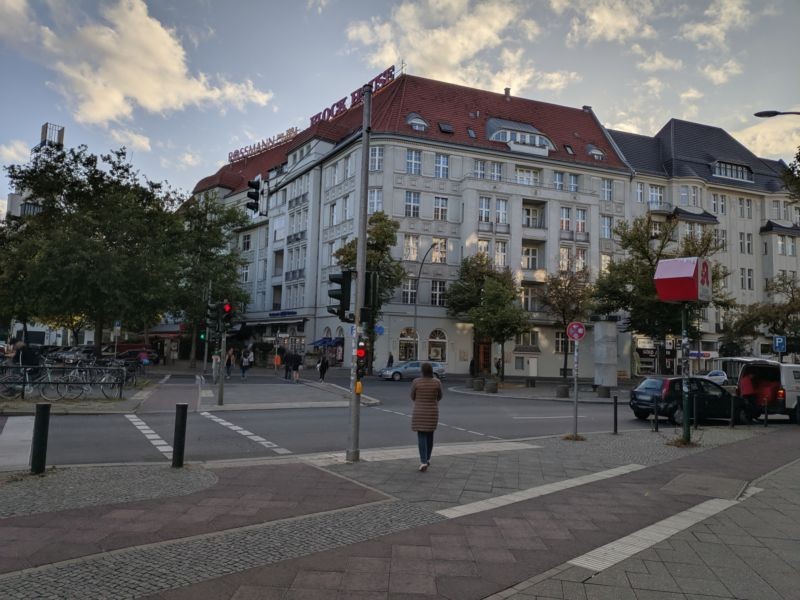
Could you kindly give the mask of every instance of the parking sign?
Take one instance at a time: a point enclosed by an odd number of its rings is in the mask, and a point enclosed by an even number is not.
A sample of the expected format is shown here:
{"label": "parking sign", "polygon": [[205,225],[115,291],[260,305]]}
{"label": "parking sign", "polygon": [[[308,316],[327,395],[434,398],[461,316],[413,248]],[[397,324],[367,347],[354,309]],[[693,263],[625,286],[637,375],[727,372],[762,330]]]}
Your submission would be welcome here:
{"label": "parking sign", "polygon": [[786,353],[786,336],[773,336],[773,351],[777,353]]}

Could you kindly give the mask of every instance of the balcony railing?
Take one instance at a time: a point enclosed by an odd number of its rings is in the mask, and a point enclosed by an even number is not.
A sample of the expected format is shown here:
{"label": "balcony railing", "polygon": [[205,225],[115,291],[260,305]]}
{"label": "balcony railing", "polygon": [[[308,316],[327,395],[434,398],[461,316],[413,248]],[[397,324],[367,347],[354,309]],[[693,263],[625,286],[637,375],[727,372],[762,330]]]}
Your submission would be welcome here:
{"label": "balcony railing", "polygon": [[575,236],[573,231],[569,230],[563,230],[563,229],[559,231],[559,239],[562,240],[570,240],[568,241],[574,240]]}
{"label": "balcony railing", "polygon": [[583,242],[585,243],[590,241],[590,234],[587,232],[575,232],[575,241],[579,242]]}
{"label": "balcony railing", "polygon": [[673,211],[674,207],[671,202],[661,201],[648,201],[647,205],[650,212],[661,213],[670,213]]}

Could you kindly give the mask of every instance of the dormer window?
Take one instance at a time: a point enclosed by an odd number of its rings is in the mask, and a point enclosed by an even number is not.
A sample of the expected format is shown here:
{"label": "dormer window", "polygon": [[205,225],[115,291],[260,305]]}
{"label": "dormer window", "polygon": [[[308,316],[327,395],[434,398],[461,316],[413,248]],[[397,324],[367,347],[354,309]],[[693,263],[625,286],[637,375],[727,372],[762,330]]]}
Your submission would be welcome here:
{"label": "dormer window", "polygon": [[493,141],[508,142],[541,148],[545,148],[549,150],[555,150],[555,147],[547,137],[538,133],[501,129],[493,134],[491,138]]}
{"label": "dormer window", "polygon": [[753,182],[753,174],[750,167],[721,161],[717,161],[714,166],[714,176]]}
{"label": "dormer window", "polygon": [[409,124],[413,130],[418,131],[426,131],[429,126],[427,122],[417,113],[410,113],[405,121]]}
{"label": "dormer window", "polygon": [[605,155],[602,150],[591,144],[588,144],[586,149],[588,154],[595,160],[601,161],[605,159]]}
{"label": "dormer window", "polygon": [[571,145],[564,145],[565,151],[570,155],[574,155],[575,153]]}

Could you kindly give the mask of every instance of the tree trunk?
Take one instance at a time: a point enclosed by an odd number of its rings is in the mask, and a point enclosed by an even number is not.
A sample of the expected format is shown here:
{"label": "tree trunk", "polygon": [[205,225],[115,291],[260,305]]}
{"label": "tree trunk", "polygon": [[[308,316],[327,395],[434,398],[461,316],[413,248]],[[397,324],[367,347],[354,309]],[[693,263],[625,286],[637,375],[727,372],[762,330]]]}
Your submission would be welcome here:
{"label": "tree trunk", "polygon": [[198,327],[196,322],[192,322],[191,337],[190,360],[190,368],[195,369],[197,364],[196,357],[196,352],[197,346],[196,341],[198,338]]}
{"label": "tree trunk", "polygon": [[148,326],[146,322],[143,322],[143,324],[144,346],[149,348],[149,343]]}
{"label": "tree trunk", "polygon": [[500,380],[502,382],[504,382],[505,365],[504,354],[505,356],[504,349],[504,343],[506,342],[501,342],[501,353],[500,357],[501,361]]}
{"label": "tree trunk", "polygon": [[565,381],[568,379],[567,374],[568,356],[569,352],[569,347],[568,340],[565,340],[564,351],[563,366],[562,377]]}
{"label": "tree trunk", "polygon": [[95,322],[95,336],[94,343],[96,356],[99,357],[101,356],[102,341],[104,324],[104,319],[103,315],[97,315]]}

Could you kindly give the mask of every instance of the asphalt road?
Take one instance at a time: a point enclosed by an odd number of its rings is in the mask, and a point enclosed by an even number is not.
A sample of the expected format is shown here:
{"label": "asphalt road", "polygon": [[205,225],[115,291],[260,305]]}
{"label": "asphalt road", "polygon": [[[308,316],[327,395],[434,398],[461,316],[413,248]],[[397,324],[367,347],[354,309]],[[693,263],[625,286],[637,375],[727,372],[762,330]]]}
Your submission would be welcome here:
{"label": "asphalt road", "polygon": [[[285,452],[293,454],[342,451],[347,448],[350,429],[349,408],[310,408],[277,410],[215,411],[212,415],[227,421],[223,424],[199,413],[189,413],[187,426],[186,460],[195,461],[276,456]],[[143,433],[124,415],[68,415],[51,417],[48,450],[48,464],[76,464],[122,462],[158,462],[167,460],[156,446],[173,443],[174,417],[171,413],[143,413],[138,416],[154,433]],[[436,433],[436,443],[471,442],[516,439],[572,432],[573,408],[571,403],[536,400],[525,400],[460,394],[447,390],[440,406],[440,425]],[[410,429],[411,402],[408,397],[410,382],[394,382],[369,379],[364,393],[381,399],[381,406],[361,407],[360,450],[416,445],[416,436]],[[612,427],[612,410],[609,405],[581,404],[579,408],[579,432],[609,431]],[[619,429],[648,428],[648,424],[635,419],[626,405],[620,405]],[[347,380],[343,377],[333,382],[347,385]],[[448,379],[445,388],[459,383]],[[252,380],[249,385],[258,385],[258,380]]]}

